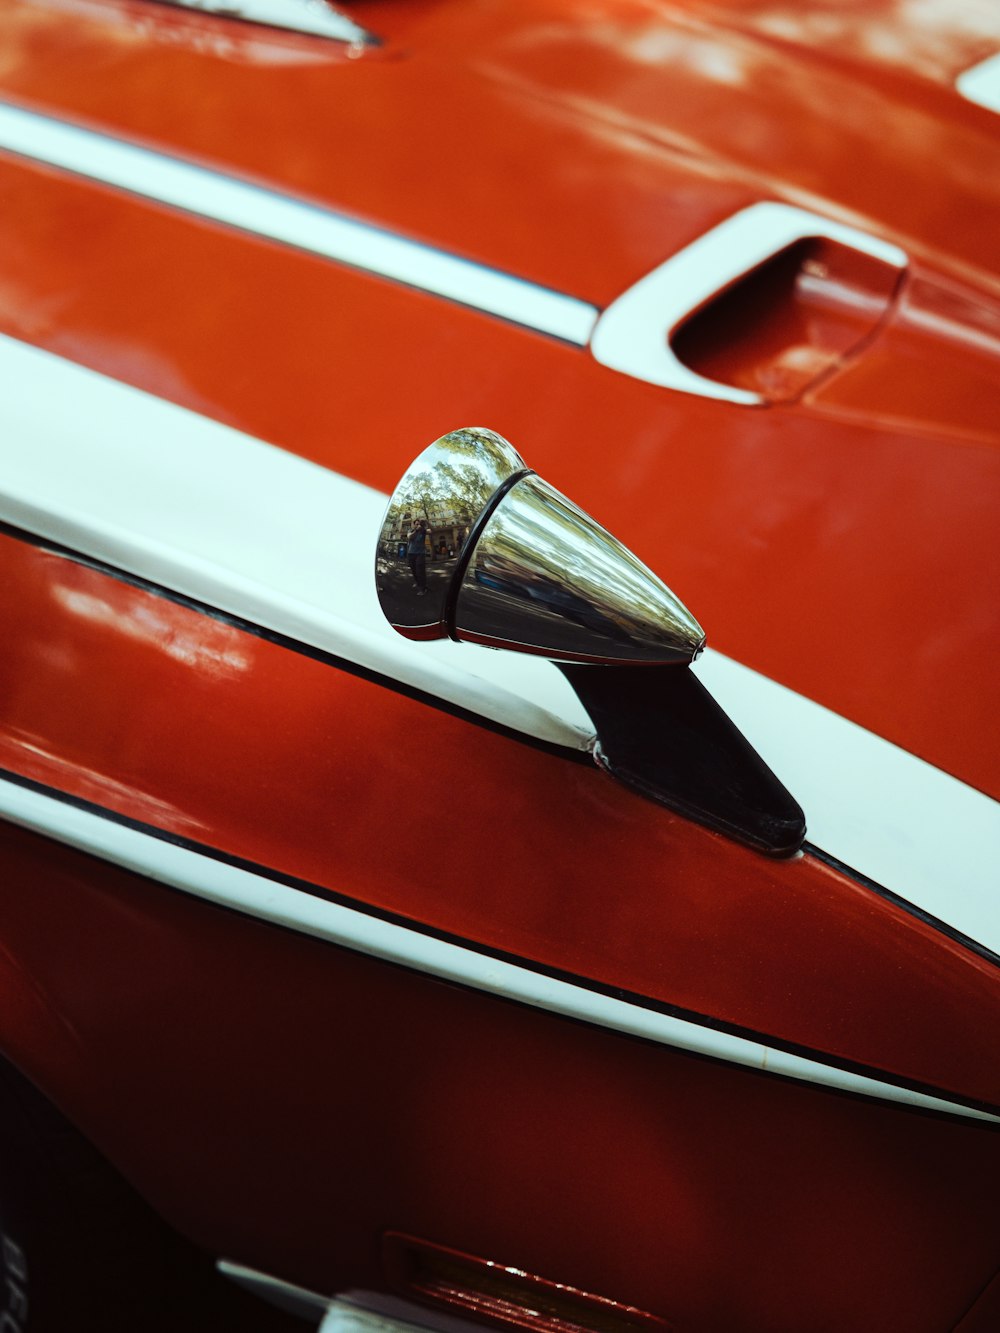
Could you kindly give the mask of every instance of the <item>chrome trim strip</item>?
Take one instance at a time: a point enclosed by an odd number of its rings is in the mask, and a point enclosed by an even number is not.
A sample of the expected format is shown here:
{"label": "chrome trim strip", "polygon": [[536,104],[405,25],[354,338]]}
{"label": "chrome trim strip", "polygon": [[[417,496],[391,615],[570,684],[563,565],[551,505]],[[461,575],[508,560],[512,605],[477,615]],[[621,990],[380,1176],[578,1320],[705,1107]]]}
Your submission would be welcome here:
{"label": "chrome trim strip", "polygon": [[375,44],[378,39],[357,24],[340,10],[322,0],[161,0],[169,5],[222,18],[233,19],[324,38],[357,46]]}
{"label": "chrome trim strip", "polygon": [[412,929],[329,901],[159,838],[0,778],[0,815],[23,827],[220,906],[380,959],[542,1010],[729,1063],[898,1104],[1000,1124],[1000,1116],[810,1059],[595,991]]}
{"label": "chrome trim strip", "polygon": [[956,80],[956,89],[965,99],[993,112],[1000,113],[1000,51],[960,74]]}
{"label": "chrome trim strip", "polygon": [[680,362],[670,346],[670,336],[685,319],[740,278],[798,240],[814,237],[832,239],[903,270],[908,258],[900,248],[864,232],[801,209],[775,202],[763,202],[739,211],[679,251],[613,301],[600,316],[590,341],[594,359],[614,370],[662,387],[741,405],[761,405],[767,400],[755,393],[703,377]]}
{"label": "chrome trim strip", "polygon": [[0,102],[0,148],[95,181],[405,284],[580,346],[586,345],[598,314],[594,306],[570,296],[338,214],[329,209],[116,138]]}

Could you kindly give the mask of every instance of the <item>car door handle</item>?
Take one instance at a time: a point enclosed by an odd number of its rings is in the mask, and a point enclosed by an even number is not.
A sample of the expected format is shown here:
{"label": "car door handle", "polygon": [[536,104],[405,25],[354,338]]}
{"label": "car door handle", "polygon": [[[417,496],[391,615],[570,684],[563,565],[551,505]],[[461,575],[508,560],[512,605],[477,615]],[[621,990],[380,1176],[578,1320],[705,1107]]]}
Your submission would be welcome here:
{"label": "car door handle", "polygon": [[[774,399],[765,393],[702,373],[679,356],[673,342],[680,329],[745,279],[802,241],[829,242],[867,269],[862,287],[873,286],[871,269],[884,270],[873,283],[888,300],[907,266],[907,254],[897,246],[862,231],[799,208],[775,202],[761,202],[736,213],[661,264],[613,301],[599,317],[590,342],[595,360],[610,368],[663,387],[742,405],[762,405]],[[857,304],[862,305],[869,292],[863,291]]]}

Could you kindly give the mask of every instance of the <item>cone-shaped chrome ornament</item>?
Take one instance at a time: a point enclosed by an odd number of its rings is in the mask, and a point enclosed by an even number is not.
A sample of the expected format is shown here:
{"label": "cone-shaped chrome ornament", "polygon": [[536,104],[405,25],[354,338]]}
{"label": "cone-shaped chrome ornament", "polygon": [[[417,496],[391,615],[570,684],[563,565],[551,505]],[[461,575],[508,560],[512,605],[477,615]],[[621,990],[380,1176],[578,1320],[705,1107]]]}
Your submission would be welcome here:
{"label": "cone-shaped chrome ornament", "polygon": [[529,469],[510,444],[492,431],[472,427],[442,436],[416,459],[392,494],[383,522],[376,555],[376,584],[383,613],[398,632],[415,639],[450,637],[581,663],[658,664],[691,662],[704,646],[705,634],[688,610],[656,576],[602,527]]}
{"label": "cone-shaped chrome ornament", "polygon": [[383,522],[376,554],[376,583],[382,611],[398,632],[413,639],[455,638],[542,655],[554,659],[590,716],[596,731],[594,757],[601,767],[638,792],[747,845],[773,855],[793,855],[806,834],[802,810],[694,675],[673,665],[691,663],[705,643],[701,627],[669,589],[610,534],[527,467],[514,449],[496,433],[476,428],[455,431],[439,439],[418,457],[392,494]]}

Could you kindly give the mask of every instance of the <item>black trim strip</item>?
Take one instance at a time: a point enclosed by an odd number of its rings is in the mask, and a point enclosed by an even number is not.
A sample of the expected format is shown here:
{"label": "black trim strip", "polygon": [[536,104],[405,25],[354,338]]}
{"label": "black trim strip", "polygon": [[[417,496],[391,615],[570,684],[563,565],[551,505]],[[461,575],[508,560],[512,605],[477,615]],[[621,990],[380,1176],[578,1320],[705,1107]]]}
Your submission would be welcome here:
{"label": "black trim strip", "polygon": [[[233,627],[281,647],[396,692],[444,713],[553,756],[590,766],[594,763],[592,754],[532,737],[366,667],[237,616],[47,538],[0,520],[0,534],[44,550]],[[1000,955],[806,840],[801,850],[896,906],[993,965],[1000,966]]]}
{"label": "black trim strip", "polygon": [[493,494],[471,527],[452,575],[445,603],[443,618],[448,635],[453,641],[459,641],[455,626],[456,609],[462,582],[481,534],[500,503],[515,485],[526,477],[535,475],[532,469],[522,468],[506,478]]}
{"label": "black trim strip", "polygon": [[801,849],[847,878],[855,880],[858,884],[895,905],[941,934],[981,957],[989,963],[1000,966],[1000,956],[996,952],[906,899],[813,844],[806,841]]}
{"label": "black trim strip", "polygon": [[[836,1057],[802,1044],[793,1042],[589,978],[436,928],[289,874],[152,825],[0,767],[0,779],[150,837],[359,913],[498,961],[508,963],[542,976],[652,1012],[744,1039],[836,1069],[866,1077],[885,1084],[1000,1116],[1000,1105],[948,1091],[933,1084],[906,1079],[879,1068]],[[814,1083],[816,1087],[878,1101],[878,1096]],[[915,1108],[891,1101],[892,1106],[949,1114],[940,1108]],[[810,1082],[776,1071],[761,1071],[798,1082]],[[727,1064],[735,1064],[720,1057],[703,1055]],[[325,941],[350,951],[351,945]],[[160,884],[178,893],[185,890]],[[83,854],[97,856],[78,848]]]}
{"label": "black trim strip", "polygon": [[592,766],[593,760],[589,752],[574,749],[529,735],[387,675],[231,613],[50,539],[0,520],[0,534],[66,559],[94,571],[235,628],[250,635],[398,693],[449,715],[551,755]]}

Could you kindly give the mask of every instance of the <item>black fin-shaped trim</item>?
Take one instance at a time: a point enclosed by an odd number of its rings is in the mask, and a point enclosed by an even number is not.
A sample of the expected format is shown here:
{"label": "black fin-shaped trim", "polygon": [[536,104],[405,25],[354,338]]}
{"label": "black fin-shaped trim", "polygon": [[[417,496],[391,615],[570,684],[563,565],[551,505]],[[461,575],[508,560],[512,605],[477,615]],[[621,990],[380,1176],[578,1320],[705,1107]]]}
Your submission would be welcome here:
{"label": "black fin-shaped trim", "polygon": [[699,823],[773,856],[790,856],[800,848],[806,834],[802,809],[688,667],[679,666],[598,666],[558,663],[588,712],[598,733],[598,761],[621,781]]}

